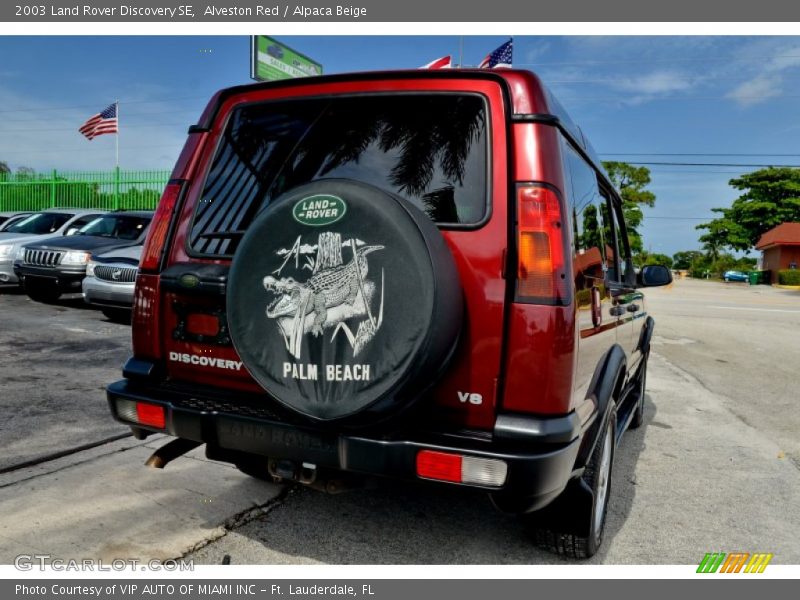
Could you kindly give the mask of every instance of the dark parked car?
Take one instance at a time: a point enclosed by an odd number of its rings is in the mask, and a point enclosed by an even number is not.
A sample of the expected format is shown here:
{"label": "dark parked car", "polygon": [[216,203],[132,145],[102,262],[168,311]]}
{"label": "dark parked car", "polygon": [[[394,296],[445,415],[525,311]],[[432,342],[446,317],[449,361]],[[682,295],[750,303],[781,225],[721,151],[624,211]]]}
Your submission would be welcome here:
{"label": "dark parked car", "polygon": [[646,311],[642,288],[670,283],[671,273],[660,265],[634,272],[621,201],[583,133],[533,73],[509,69],[394,72],[338,75],[234,87],[217,93],[190,134],[161,200],[142,254],[132,317],[133,355],[107,393],[112,414],[141,437],[157,431],[205,445],[208,457],[233,463],[246,473],[335,489],[354,476],[378,475],[486,490],[498,508],[523,515],[538,543],[557,552],[582,557],[594,555],[601,542],[609,498],[615,448],[626,428],[642,424],[646,370],[654,321]]}
{"label": "dark parked car", "polygon": [[119,211],[102,215],[81,228],[77,233],[67,238],[50,238],[39,243],[27,244],[23,249],[21,262],[13,267],[23,283],[25,290],[32,299],[47,302],[54,301],[64,293],[81,292],[82,281],[86,275],[86,267],[93,253],[103,253],[115,249],[142,243],[153,215],[151,211]]}

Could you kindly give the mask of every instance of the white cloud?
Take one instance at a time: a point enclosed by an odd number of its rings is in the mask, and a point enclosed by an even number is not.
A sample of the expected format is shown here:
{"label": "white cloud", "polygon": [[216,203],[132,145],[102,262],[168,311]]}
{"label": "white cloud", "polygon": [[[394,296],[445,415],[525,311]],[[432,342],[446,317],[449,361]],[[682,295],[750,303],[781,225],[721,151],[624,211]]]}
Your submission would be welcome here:
{"label": "white cloud", "polygon": [[744,45],[734,56],[731,66],[736,68],[737,75],[751,78],[737,85],[727,93],[726,97],[745,107],[756,105],[783,94],[785,89],[786,76],[800,68],[800,45],[795,41],[787,42],[780,38],[756,38],[755,40]]}
{"label": "white cloud", "polygon": [[734,100],[742,106],[751,106],[765,101],[773,97],[779,96],[782,92],[782,77],[774,75],[760,75],[739,85],[725,96]]}
{"label": "white cloud", "polygon": [[675,71],[657,71],[646,74],[619,80],[613,82],[612,85],[623,91],[646,96],[651,96],[677,92],[686,90],[692,88],[692,82],[690,77],[686,74]]}

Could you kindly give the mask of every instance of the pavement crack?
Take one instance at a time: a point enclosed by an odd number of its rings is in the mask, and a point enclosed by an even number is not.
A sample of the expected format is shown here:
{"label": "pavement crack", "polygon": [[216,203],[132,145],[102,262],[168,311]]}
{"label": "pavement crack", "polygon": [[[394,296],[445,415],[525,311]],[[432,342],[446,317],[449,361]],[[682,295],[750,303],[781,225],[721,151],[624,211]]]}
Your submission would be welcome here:
{"label": "pavement crack", "polygon": [[799,472],[800,470],[800,459],[797,457],[793,455],[787,453],[787,455],[786,455],[789,460],[795,467]]}
{"label": "pavement crack", "polygon": [[278,507],[284,504],[289,497],[294,494],[298,487],[297,485],[284,485],[283,489],[274,497],[264,503],[246,509],[230,517],[223,522],[221,526],[216,528],[211,535],[188,548],[178,557],[173,560],[183,559],[188,555],[194,553],[226,536],[230,532],[243,526],[248,523],[253,521],[268,514]]}

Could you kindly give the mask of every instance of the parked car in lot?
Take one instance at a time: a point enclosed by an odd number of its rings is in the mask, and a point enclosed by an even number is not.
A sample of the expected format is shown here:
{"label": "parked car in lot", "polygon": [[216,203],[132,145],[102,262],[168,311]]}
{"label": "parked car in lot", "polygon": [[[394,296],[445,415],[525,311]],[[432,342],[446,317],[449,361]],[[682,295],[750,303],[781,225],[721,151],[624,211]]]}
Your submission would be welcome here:
{"label": "parked car in lot", "polygon": [[0,233],[0,283],[18,283],[18,278],[15,267],[15,262],[21,261],[21,249],[25,244],[52,238],[59,238],[72,235],[82,227],[106,212],[101,210],[93,209],[89,210],[84,209],[62,208],[64,209],[52,209],[34,213],[5,227]]}
{"label": "parked car in lot", "polygon": [[740,271],[732,270],[724,272],[723,277],[724,281],[748,282],[748,274]]}
{"label": "parked car in lot", "polygon": [[586,138],[536,76],[526,71],[506,69],[347,74],[233,87],[215,95],[190,135],[160,202],[142,254],[132,317],[133,356],[107,392],[111,413],[141,438],[155,431],[205,445],[208,457],[236,464],[245,473],[341,490],[341,481],[362,474],[429,481],[485,490],[500,509],[523,515],[539,544],[559,553],[585,558],[597,552],[604,532],[615,448],[626,428],[642,424],[647,363],[654,322],[645,309],[643,287],[669,284],[672,275],[664,266],[647,266],[635,274],[621,201]]}
{"label": "parked car in lot", "polygon": [[148,211],[118,211],[105,214],[91,221],[69,238],[50,238],[42,242],[24,245],[20,263],[15,263],[15,268],[27,294],[34,300],[46,302],[56,301],[63,293],[81,292],[83,279],[86,275],[86,267],[92,253],[104,253],[115,249],[142,243],[153,213]]}
{"label": "parked car in lot", "polygon": [[88,303],[99,307],[105,316],[115,322],[129,322],[133,303],[135,283],[142,248],[141,244],[117,249],[97,255],[92,256],[86,268],[86,276],[83,280],[82,285],[84,300]]}
{"label": "parked car in lot", "polygon": [[31,214],[31,212],[21,212],[8,211],[4,212],[0,212],[0,232],[4,231],[8,226],[12,225],[17,222]]}

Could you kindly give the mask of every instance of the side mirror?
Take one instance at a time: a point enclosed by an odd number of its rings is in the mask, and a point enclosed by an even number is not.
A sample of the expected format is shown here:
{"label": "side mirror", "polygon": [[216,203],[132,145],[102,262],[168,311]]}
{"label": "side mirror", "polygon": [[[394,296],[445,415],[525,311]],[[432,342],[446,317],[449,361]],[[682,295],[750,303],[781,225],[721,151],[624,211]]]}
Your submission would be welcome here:
{"label": "side mirror", "polygon": [[640,287],[654,287],[667,285],[673,282],[671,270],[662,265],[647,265],[642,268],[638,276],[638,283]]}

